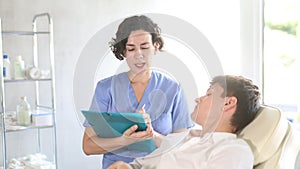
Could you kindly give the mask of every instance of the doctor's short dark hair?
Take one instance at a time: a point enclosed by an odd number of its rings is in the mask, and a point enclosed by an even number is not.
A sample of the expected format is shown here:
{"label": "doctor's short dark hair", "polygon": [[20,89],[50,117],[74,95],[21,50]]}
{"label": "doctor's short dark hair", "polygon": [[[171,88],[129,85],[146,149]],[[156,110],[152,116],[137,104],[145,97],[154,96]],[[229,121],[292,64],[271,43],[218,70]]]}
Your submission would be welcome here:
{"label": "doctor's short dark hair", "polygon": [[143,30],[150,33],[152,37],[152,43],[154,44],[155,42],[159,44],[158,50],[159,49],[160,50],[163,48],[164,42],[161,36],[161,30],[159,26],[155,23],[148,17],[144,15],[136,15],[127,18],[123,20],[124,21],[120,24],[116,33],[116,38],[112,38],[112,39],[109,43],[109,45],[116,58],[120,60],[123,60],[125,56],[126,48],[126,44],[129,36],[132,31]]}
{"label": "doctor's short dark hair", "polygon": [[255,117],[261,105],[260,102],[260,97],[261,95],[258,86],[255,85],[251,80],[241,76],[226,75],[222,76],[218,76],[214,77],[211,83],[211,85],[218,83],[224,90],[222,97],[229,97],[233,96],[237,98],[237,108],[231,120],[231,125],[235,127],[236,129],[235,133],[238,133],[240,131],[252,121]]}

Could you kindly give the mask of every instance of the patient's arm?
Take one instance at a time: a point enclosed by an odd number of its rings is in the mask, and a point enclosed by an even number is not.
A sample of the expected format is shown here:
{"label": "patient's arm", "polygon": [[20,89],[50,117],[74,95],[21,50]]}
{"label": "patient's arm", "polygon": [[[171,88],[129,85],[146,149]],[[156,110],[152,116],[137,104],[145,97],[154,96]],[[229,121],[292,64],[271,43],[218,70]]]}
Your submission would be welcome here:
{"label": "patient's arm", "polygon": [[115,162],[108,167],[107,169],[133,169],[129,164],[122,161],[118,161],[116,162]]}
{"label": "patient's arm", "polygon": [[237,144],[237,141],[235,144],[231,145],[224,145],[216,147],[211,156],[207,162],[207,164],[208,168],[219,169],[229,168],[232,169],[253,169],[254,157],[250,148],[247,144],[248,143],[243,143]]}
{"label": "patient's arm", "polygon": [[[153,139],[155,143],[156,147],[160,147],[161,143],[162,143],[166,136],[159,133],[154,130],[153,129],[154,133],[153,137],[154,135]],[[188,129],[185,128],[183,129],[177,130],[172,133],[177,133],[186,131]]]}

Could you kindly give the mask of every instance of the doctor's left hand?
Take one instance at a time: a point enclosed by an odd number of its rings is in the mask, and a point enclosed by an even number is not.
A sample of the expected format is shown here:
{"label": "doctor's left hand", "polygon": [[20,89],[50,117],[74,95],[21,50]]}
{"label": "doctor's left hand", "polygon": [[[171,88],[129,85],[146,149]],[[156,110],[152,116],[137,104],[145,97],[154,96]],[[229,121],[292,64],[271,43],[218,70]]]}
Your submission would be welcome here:
{"label": "doctor's left hand", "polygon": [[146,106],[144,105],[141,109],[137,111],[137,113],[142,114],[144,119],[147,125],[149,123],[151,126],[151,119],[149,114],[147,114],[144,107]]}
{"label": "doctor's left hand", "polygon": [[144,107],[144,106],[136,113],[138,113],[142,114],[147,125],[147,127],[145,131],[138,131],[137,133],[138,126],[136,125],[131,126],[131,127],[124,132],[122,136],[126,143],[131,143],[148,140],[153,138],[154,134],[154,131],[151,125],[151,120],[149,114],[146,113]]}
{"label": "doctor's left hand", "polygon": [[152,128],[150,115],[146,113],[145,108],[144,110],[144,106],[141,106],[143,107],[139,110],[138,111],[137,113],[139,113],[143,115],[144,119],[148,126],[147,130],[150,126],[153,136],[152,138],[154,139],[154,140],[156,147],[159,147],[161,143],[165,136],[157,132]]}
{"label": "doctor's left hand", "polygon": [[150,124],[148,123],[147,122],[147,127],[145,131],[136,131],[138,128],[137,124],[132,126],[123,133],[122,138],[124,139],[124,143],[131,144],[137,142],[148,140],[153,138],[154,132],[153,134],[153,130]]}

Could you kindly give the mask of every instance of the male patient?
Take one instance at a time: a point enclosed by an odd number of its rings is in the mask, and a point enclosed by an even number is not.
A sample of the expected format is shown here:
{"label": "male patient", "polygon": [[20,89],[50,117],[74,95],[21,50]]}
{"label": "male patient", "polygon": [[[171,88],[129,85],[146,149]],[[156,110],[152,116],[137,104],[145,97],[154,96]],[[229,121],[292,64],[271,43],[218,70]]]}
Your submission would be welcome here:
{"label": "male patient", "polygon": [[250,148],[244,140],[237,138],[236,134],[240,131],[253,120],[260,106],[260,93],[257,86],[253,84],[251,80],[238,76],[224,75],[226,76],[218,76],[214,77],[208,90],[205,95],[195,100],[196,104],[195,108],[191,116],[194,122],[202,126],[202,130],[193,128],[188,130],[187,132],[171,134],[165,137],[159,148],[152,153],[143,158],[138,158],[130,164],[119,161],[112,164],[108,169],[135,169],[139,168],[148,169],[156,168],[163,169],[177,169],[252,169],[254,158]]}

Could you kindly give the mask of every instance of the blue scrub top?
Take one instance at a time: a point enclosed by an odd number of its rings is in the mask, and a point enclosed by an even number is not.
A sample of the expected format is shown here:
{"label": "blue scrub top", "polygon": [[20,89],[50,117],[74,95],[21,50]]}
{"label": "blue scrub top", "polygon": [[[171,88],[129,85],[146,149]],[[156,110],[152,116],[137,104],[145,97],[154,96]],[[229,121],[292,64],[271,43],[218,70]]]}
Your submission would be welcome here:
{"label": "blue scrub top", "polygon": [[[193,123],[190,118],[190,113],[183,92],[178,83],[158,72],[152,70],[151,77],[139,104],[136,98],[134,92],[127,74],[127,71],[102,80],[98,82],[96,88],[90,109],[90,110],[102,112],[136,112],[141,109],[145,103],[145,111],[151,116],[151,123],[154,130],[164,135],[171,133],[176,130],[184,128],[189,128],[193,126]],[[118,160],[129,162],[133,161],[134,158],[147,155],[149,153],[143,152],[137,152],[129,151],[123,148],[122,148],[112,152],[104,154],[103,159],[103,168],[107,167],[112,163]],[[84,121],[84,127],[89,126],[88,122]]]}

